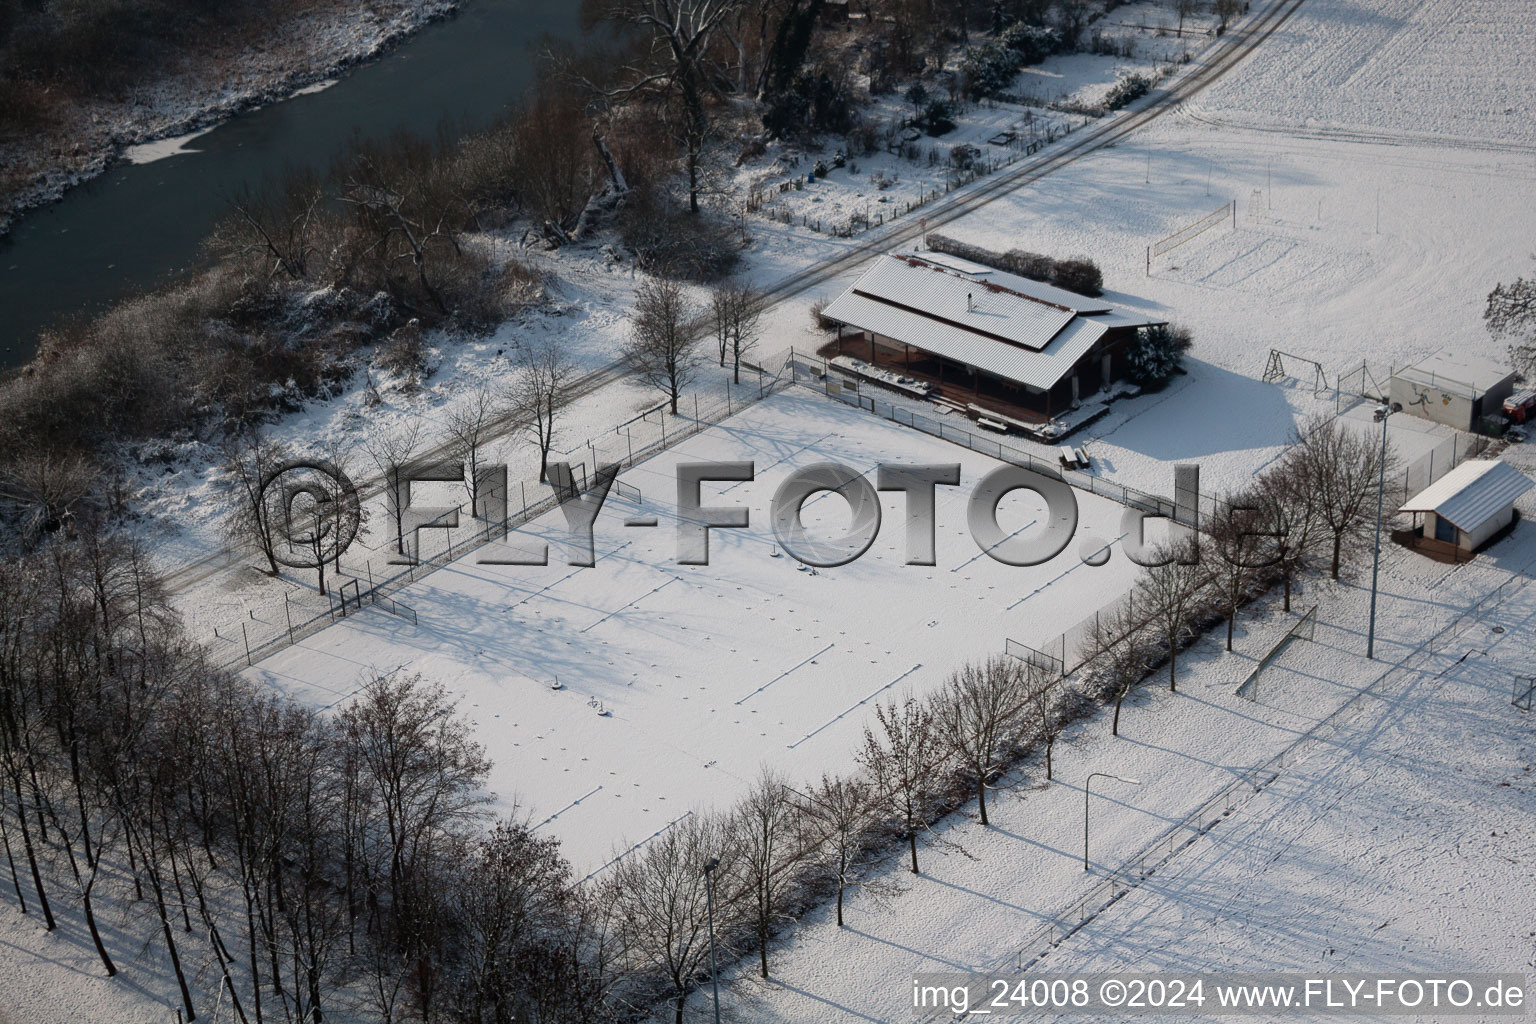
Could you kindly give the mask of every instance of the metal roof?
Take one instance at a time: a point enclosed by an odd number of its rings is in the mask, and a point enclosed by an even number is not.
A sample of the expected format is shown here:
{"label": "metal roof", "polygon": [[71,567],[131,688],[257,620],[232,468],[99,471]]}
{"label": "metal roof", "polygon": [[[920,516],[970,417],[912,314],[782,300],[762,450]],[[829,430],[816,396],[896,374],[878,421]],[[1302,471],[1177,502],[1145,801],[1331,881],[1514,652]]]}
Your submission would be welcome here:
{"label": "metal roof", "polygon": [[986,373],[1044,391],[1057,384],[1109,329],[1164,323],[1122,308],[944,254],[902,252],[880,256],[852,286],[821,312],[824,317],[978,368]]}
{"label": "metal roof", "polygon": [[1060,381],[1108,328],[1094,321],[1078,318],[1059,331],[1042,352],[979,334],[959,326],[849,291],[824,309],[822,315],[845,324],[890,338],[971,366],[998,377],[1044,391]]}
{"label": "metal roof", "polygon": [[1536,483],[1507,463],[1495,460],[1469,460],[1456,467],[1402,506],[1399,512],[1433,512],[1464,532],[1473,533],[1511,506],[1516,499],[1534,487]]}
{"label": "metal roof", "polygon": [[1083,314],[1126,312],[1101,298],[1093,298],[1039,281],[983,265],[951,254],[928,251],[901,251],[885,255],[882,259],[894,259],[910,264],[915,262],[943,269],[1044,302],[1064,307]]}
{"label": "metal roof", "polygon": [[1072,309],[999,288],[994,284],[916,260],[909,261],[900,257],[882,257],[853,285],[853,292],[918,312],[922,315],[1035,349],[1043,349],[1076,314]]}

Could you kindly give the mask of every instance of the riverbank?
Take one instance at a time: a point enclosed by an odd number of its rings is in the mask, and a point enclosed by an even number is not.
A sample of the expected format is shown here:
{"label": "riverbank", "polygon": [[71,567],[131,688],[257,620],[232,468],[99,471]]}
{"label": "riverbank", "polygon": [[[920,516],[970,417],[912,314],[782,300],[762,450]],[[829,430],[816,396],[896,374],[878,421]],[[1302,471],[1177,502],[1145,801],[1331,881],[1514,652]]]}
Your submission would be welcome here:
{"label": "riverbank", "polygon": [[162,141],[163,146],[142,150],[128,158],[146,160],[175,152],[177,138],[201,132],[245,110],[289,97],[305,88],[324,87],[328,79],[385,51],[421,27],[456,11],[458,0],[371,0],[364,6],[352,0],[334,0],[290,18],[268,38],[251,45],[248,41],[234,42],[215,51],[176,55],[162,76],[135,89],[123,98],[82,103],[44,130],[0,145],[0,236],[5,234],[21,212],[59,200],[66,190],[99,175],[135,148]]}

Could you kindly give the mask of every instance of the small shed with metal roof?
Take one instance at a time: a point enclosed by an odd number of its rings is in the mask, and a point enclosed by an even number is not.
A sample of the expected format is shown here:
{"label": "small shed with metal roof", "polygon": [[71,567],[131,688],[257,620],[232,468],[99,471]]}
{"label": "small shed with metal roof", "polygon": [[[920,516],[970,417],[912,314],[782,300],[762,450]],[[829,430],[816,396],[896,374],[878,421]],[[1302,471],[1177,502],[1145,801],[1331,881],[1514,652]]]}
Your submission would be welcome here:
{"label": "small shed with metal roof", "polygon": [[1536,486],[1530,478],[1509,464],[1498,460],[1470,460],[1460,464],[1403,505],[1398,512],[1413,515],[1415,536],[1453,546],[1463,552],[1475,552],[1517,519],[1516,499]]}

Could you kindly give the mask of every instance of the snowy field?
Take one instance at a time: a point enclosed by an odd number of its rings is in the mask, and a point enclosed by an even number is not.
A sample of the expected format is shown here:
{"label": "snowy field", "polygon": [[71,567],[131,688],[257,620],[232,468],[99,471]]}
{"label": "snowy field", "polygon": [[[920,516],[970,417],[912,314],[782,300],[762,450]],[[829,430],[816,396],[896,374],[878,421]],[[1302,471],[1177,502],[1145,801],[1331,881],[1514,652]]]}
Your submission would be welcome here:
{"label": "snowy field", "polygon": [[[514,802],[564,842],[565,852],[583,873],[604,865],[616,850],[645,839],[690,810],[729,805],[768,763],[798,782],[849,768],[873,703],[934,690],[962,661],[1001,653],[1006,638],[1039,645],[1127,590],[1137,568],[1120,554],[1098,569],[1078,561],[1078,541],[1043,566],[1016,569],[980,551],[966,526],[966,503],[973,484],[1001,463],[797,388],[772,397],[620,476],[644,495],[643,511],[612,499],[596,523],[594,567],[565,565],[563,515],[552,511],[509,539],[509,548],[548,542],[552,564],[544,568],[476,564],[488,548],[425,578],[397,595],[417,612],[418,626],[371,607],[258,664],[250,674],[293,696],[331,708],[346,701],[369,671],[402,670],[444,683],[471,718],[495,765],[490,783],[505,808]],[[883,526],[872,549],[854,564],[811,572],[777,550],[768,515],[771,496],[791,471],[828,460],[870,475],[878,463],[961,463],[962,486],[937,489],[937,566],[905,566],[904,496],[883,495]],[[751,528],[712,532],[709,566],[677,565],[675,466],[703,461],[753,460],[758,474],[754,482],[705,485],[704,504],[746,506]],[[1119,538],[1122,505],[1076,490],[1080,537]],[[1030,492],[1014,492],[999,506],[1003,532],[1027,539],[1042,529],[1043,504]],[[807,504],[805,522],[815,535],[836,536],[848,527],[847,503],[825,491]],[[624,518],[641,513],[659,517],[657,529],[625,528]]]}
{"label": "snowy field", "polygon": [[1536,864],[1536,750],[1531,715],[1510,705],[1511,678],[1536,673],[1536,587],[1527,586],[1504,601],[1446,650],[1413,661],[1370,707],[1200,844],[1077,934],[1045,961],[1042,969],[1163,971],[1528,971],[1536,967],[1535,906],[1529,881]]}
{"label": "snowy field", "polygon": [[[923,973],[1008,970],[1024,942],[1065,910],[1108,868],[1118,866],[1242,773],[1295,744],[1304,732],[1389,671],[1383,694],[1334,735],[1301,748],[1306,753],[1271,786],[1041,962],[1044,971],[1515,970],[1532,968],[1530,870],[1532,721],[1509,705],[1511,677],[1536,656],[1536,589],[1516,581],[1505,600],[1432,653],[1420,647],[1481,597],[1536,565],[1536,528],[1528,523],[1475,563],[1452,568],[1392,547],[1384,555],[1375,662],[1363,658],[1368,588],[1355,583],[1310,583],[1295,610],[1320,605],[1314,642],[1294,641],[1264,678],[1256,704],[1232,695],[1249,670],[1294,621],[1270,601],[1243,612],[1235,652],[1224,652],[1219,629],[1180,658],[1178,694],[1156,673],[1128,702],[1119,737],[1111,737],[1107,712],[1072,728],[1056,748],[1054,782],[1046,784],[1042,764],[1028,765],[1013,788],[989,801],[990,829],[975,821],[974,805],[946,820],[941,834],[965,855],[927,851],[922,876],[913,878],[895,855],[880,878],[906,886],[896,900],[851,899],[842,930],[825,910],[802,920],[765,984],[745,970],[733,978],[729,997],[737,1020],[765,1024],[825,1019],[902,1023],[920,1018],[911,1008],[911,977]],[[1092,874],[1083,872],[1083,781],[1091,771],[1139,779],[1139,787],[1096,780],[1090,809]]]}

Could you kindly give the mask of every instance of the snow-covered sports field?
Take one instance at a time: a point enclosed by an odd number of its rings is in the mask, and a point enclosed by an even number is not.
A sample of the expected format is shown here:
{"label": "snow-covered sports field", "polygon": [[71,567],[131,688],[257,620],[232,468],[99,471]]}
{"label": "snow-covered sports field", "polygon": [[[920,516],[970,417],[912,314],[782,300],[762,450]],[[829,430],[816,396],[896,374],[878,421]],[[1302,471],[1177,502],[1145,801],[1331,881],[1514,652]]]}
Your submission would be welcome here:
{"label": "snow-covered sports field", "polygon": [[[557,510],[533,522],[525,533],[549,544],[548,567],[478,564],[486,548],[426,577],[398,595],[418,616],[417,626],[372,606],[248,670],[283,691],[328,707],[343,704],[372,671],[419,673],[448,687],[471,718],[495,765],[490,784],[504,806],[514,802],[564,842],[566,854],[585,873],[694,809],[731,803],[767,763],[797,782],[848,768],[875,702],[934,689],[964,660],[1002,653],[1005,638],[1036,644],[1074,625],[1128,589],[1137,569],[1118,548],[1104,567],[1081,563],[1076,539],[1056,558],[1032,569],[1008,566],[981,552],[966,525],[966,505],[975,482],[1003,463],[797,388],[771,397],[620,476],[644,495],[643,509],[611,497],[595,524],[595,566],[580,569],[565,563],[565,519]],[[811,572],[779,551],[769,521],[770,498],[792,470],[829,460],[871,476],[878,463],[961,463],[962,485],[937,489],[936,567],[905,565],[905,496],[882,494],[883,526],[870,552],[850,565]],[[679,462],[753,460],[756,481],[704,485],[704,505],[747,507],[750,528],[712,532],[709,566],[677,565],[675,468]],[[1119,538],[1123,505],[1075,490],[1079,511],[1078,537]],[[1004,497],[998,515],[1003,532],[1028,537],[1042,529],[1043,502],[1026,490]],[[806,527],[832,537],[848,527],[847,503],[825,491],[806,504]],[[656,528],[625,528],[626,517],[657,515]]]}

